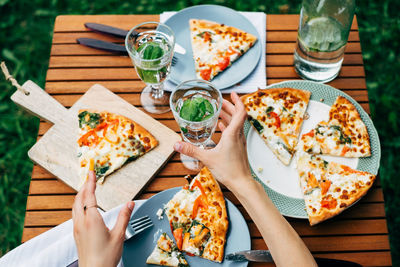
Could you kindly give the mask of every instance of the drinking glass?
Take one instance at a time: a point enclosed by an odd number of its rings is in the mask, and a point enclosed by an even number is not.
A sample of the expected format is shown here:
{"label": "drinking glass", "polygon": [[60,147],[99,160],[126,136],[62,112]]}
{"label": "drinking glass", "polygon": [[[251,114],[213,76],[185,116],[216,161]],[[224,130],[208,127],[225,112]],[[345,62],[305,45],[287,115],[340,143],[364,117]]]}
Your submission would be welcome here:
{"label": "drinking glass", "polygon": [[141,80],[147,84],[143,90],[140,97],[143,108],[148,112],[157,114],[164,113],[170,110],[168,96],[164,91],[164,82],[170,72],[171,63],[175,44],[175,37],[173,32],[167,25],[157,22],[146,22],[136,26],[129,31],[125,40],[125,47],[132,61],[136,71]]}
{"label": "drinking glass", "polygon": [[[219,115],[222,105],[222,97],[221,92],[217,89],[209,82],[203,80],[195,79],[182,82],[172,93],[170,99],[170,106],[174,116],[181,130],[182,137],[185,141],[202,148],[207,149],[215,146],[215,144],[211,139],[211,138],[215,131]],[[202,166],[201,162],[196,159],[180,154],[181,160],[185,167],[192,170],[200,170]],[[196,111],[193,106],[196,101],[197,103],[204,102],[205,107],[207,103],[207,109],[213,112],[204,112],[205,109]],[[196,118],[196,121],[187,120],[188,116]],[[200,98],[204,98],[206,101]]]}
{"label": "drinking glass", "polygon": [[345,48],[354,15],[355,5],[355,0],[303,0],[299,23],[297,43],[294,55],[294,65],[296,71],[302,78],[319,82],[328,82],[334,79],[339,73],[343,60]]}

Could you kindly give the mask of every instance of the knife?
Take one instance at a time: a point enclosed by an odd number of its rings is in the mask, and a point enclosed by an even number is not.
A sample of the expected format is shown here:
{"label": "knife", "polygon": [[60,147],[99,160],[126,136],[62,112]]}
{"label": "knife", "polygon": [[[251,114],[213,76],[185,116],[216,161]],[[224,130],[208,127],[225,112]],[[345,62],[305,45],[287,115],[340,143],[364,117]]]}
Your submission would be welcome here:
{"label": "knife", "polygon": [[[78,38],[77,41],[80,44],[88,46],[94,48],[112,52],[123,54],[127,54],[125,47],[114,43],[91,38]],[[119,38],[125,38],[129,31],[114,27],[102,24],[96,23],[84,23],[85,27],[91,30],[96,32],[113,36]],[[187,51],[182,46],[175,42],[174,52],[184,55]],[[133,31],[133,35],[138,34],[137,32]]]}
{"label": "knife", "polygon": [[[273,262],[273,259],[269,250],[247,250],[245,251],[241,251],[229,254],[225,256],[225,259],[231,261],[236,261],[241,262],[245,261],[262,262]],[[317,265],[321,267],[332,267],[336,266],[351,267],[361,267],[361,265],[357,263],[343,260],[332,259],[322,258],[315,258]]]}

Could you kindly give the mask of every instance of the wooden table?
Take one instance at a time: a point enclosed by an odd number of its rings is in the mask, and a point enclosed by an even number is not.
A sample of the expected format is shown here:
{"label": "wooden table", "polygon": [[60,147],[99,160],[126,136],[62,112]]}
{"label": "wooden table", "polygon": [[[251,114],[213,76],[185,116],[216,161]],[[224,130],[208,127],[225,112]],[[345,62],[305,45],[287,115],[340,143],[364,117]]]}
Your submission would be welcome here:
{"label": "wooden table", "polygon": [[[98,16],[60,16],[56,19],[50,58],[45,87],[46,91],[68,108],[93,84],[100,83],[119,95],[135,106],[140,106],[139,96],[144,84],[138,78],[129,58],[89,48],[76,44],[76,37],[90,37],[122,43],[124,41],[87,31],[84,26],[84,22],[98,22],[128,29],[141,22],[159,20],[159,15],[100,15]],[[384,199],[379,178],[367,195],[356,205],[334,219],[313,227],[305,220],[287,218],[291,224],[303,239],[305,243],[315,256],[351,260],[366,266],[391,266],[391,258],[384,207]],[[24,242],[71,218],[71,208],[76,192],[39,166],[34,165],[26,209],[26,214],[22,240]],[[293,55],[297,33],[299,15],[267,15],[266,71],[269,84],[291,79],[300,79],[293,69]],[[366,111],[370,112],[358,31],[357,21],[354,19],[350,34],[342,69],[339,77],[329,84],[346,92],[359,102]],[[184,175],[194,173],[188,170],[180,163],[178,154],[174,156],[149,185],[138,199],[145,199],[165,189],[185,184]],[[247,220],[251,235],[253,249],[268,249],[258,230],[236,198],[227,189],[223,188],[225,196],[237,205]],[[178,126],[170,113],[152,116],[161,122],[178,132]],[[39,128],[38,139],[48,130],[51,124],[42,121]],[[214,142],[219,140],[221,133],[217,132],[214,137]]]}

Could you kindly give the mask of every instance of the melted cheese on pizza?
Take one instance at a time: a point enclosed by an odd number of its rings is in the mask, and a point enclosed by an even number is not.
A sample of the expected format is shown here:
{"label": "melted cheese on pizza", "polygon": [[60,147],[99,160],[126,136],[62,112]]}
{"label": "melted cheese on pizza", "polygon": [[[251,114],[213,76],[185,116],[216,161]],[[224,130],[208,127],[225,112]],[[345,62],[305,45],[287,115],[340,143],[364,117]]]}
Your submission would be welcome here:
{"label": "melted cheese on pizza", "polygon": [[375,178],[372,174],[352,169],[349,167],[332,162],[328,162],[324,160],[319,156],[309,154],[303,151],[298,151],[297,156],[298,160],[297,165],[300,178],[300,184],[304,197],[306,208],[310,218],[310,224],[314,224],[334,216],[341,212],[347,207],[352,204],[364,195],[371,186]]}
{"label": "melted cheese on pizza", "polygon": [[157,242],[156,246],[153,251],[149,256],[145,262],[149,264],[154,264],[166,266],[181,267],[189,266],[182,253],[178,249],[170,237],[166,233],[162,233]]}
{"label": "melted cheese on pizza", "polygon": [[255,36],[235,28],[209,21],[190,19],[191,40],[197,78],[209,81],[220,72],[221,72],[231,65],[233,62],[247,51],[253,46],[257,39]]}
{"label": "melted cheese on pizza", "polygon": [[92,113],[84,111],[79,114],[80,124],[78,146],[78,156],[80,165],[79,176],[82,185],[86,181],[89,170],[89,164],[90,160],[94,159],[94,167],[99,184],[103,182],[105,177],[119,168],[126,162],[136,159],[152,148],[151,139],[147,136],[143,136],[142,132],[134,128],[140,127],[124,117],[105,112],[99,113]]}
{"label": "melted cheese on pizza", "polygon": [[370,156],[371,152],[368,132],[355,107],[345,98],[339,96],[332,107],[331,106],[329,121],[320,122],[315,128],[308,133],[302,136],[303,146],[299,149],[315,154],[324,154],[347,157],[363,157]]}
{"label": "melted cheese on pizza", "polygon": [[308,104],[309,93],[305,93],[306,101],[296,95],[300,90],[286,88],[286,90],[282,89],[278,91],[261,90],[255,93],[245,96],[243,100],[247,112],[249,116],[249,121],[255,128],[270,148],[284,164],[288,165],[294,152],[303,119],[304,114]]}

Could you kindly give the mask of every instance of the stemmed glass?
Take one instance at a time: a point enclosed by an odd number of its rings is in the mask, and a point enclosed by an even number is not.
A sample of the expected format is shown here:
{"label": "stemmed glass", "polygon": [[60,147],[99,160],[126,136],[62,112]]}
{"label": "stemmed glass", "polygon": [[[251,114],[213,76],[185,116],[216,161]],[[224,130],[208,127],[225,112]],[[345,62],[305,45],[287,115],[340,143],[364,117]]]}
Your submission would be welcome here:
{"label": "stemmed glass", "polygon": [[[170,106],[174,116],[180,128],[184,140],[194,145],[207,149],[215,146],[215,143],[210,139],[215,131],[219,115],[222,105],[222,97],[221,92],[217,89],[209,82],[202,80],[195,79],[182,82],[172,93],[170,99]],[[180,154],[181,160],[185,167],[192,170],[198,170],[202,168],[201,162],[196,159]]]}
{"label": "stemmed glass", "polygon": [[170,72],[171,64],[175,43],[175,38],[174,33],[167,25],[157,22],[146,22],[138,25],[131,29],[128,33],[125,40],[125,46],[128,53],[131,58],[136,71],[141,80],[147,84],[141,94],[141,104],[147,112],[158,114],[170,111],[168,95],[164,93],[164,82]]}

